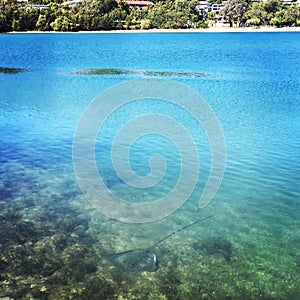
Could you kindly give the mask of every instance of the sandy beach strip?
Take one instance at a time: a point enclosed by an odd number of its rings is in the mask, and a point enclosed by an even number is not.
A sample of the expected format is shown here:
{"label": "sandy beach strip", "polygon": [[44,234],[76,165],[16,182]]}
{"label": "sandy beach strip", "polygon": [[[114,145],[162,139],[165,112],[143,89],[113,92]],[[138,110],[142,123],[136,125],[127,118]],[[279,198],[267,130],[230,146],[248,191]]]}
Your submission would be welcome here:
{"label": "sandy beach strip", "polygon": [[285,27],[279,28],[267,26],[262,26],[260,27],[242,27],[238,28],[228,27],[213,27],[205,29],[160,29],[138,30],[119,30],[97,31],[88,31],[68,32],[46,31],[37,31],[15,32],[9,32],[9,34],[27,34],[25,33],[34,34],[46,34],[44,33],[53,34],[63,34],[68,33],[79,34],[77,33],[84,34],[104,34],[119,33],[117,34],[128,33],[245,33],[250,32],[254,33],[265,32],[300,32],[300,27]]}
{"label": "sandy beach strip", "polygon": [[138,30],[126,30],[104,31],[98,31],[94,33],[114,33],[112,32],[119,33],[231,33],[254,32],[300,32],[300,27],[285,27],[279,28],[267,26],[263,26],[265,27],[242,27],[238,28],[226,27],[214,27],[203,29],[160,29]]}

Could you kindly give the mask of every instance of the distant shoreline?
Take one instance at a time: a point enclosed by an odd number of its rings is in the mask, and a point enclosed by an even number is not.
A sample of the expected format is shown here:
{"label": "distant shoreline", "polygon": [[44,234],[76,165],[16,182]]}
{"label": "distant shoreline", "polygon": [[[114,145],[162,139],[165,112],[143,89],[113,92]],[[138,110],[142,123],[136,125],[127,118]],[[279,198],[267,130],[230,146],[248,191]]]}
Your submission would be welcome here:
{"label": "distant shoreline", "polygon": [[205,29],[160,29],[138,30],[119,30],[97,31],[88,31],[68,32],[46,31],[36,31],[14,32],[8,32],[8,34],[46,34],[44,33],[53,34],[58,34],[69,33],[78,34],[76,33],[85,34],[94,33],[102,34],[119,33],[117,34],[124,33],[182,33],[231,33],[264,32],[300,32],[300,27],[285,27],[279,28],[267,26],[262,26],[258,27],[242,27],[238,28],[226,27],[213,27]]}

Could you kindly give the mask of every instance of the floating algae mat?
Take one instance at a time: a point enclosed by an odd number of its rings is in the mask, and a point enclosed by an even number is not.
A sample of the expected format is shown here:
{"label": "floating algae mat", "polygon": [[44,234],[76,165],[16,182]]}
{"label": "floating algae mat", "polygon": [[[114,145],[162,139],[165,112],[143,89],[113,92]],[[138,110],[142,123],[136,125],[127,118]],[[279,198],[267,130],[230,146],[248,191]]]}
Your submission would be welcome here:
{"label": "floating algae mat", "polygon": [[16,74],[21,73],[29,71],[28,70],[21,68],[14,68],[4,67],[0,67],[0,73],[5,74]]}
{"label": "floating algae mat", "polygon": [[135,76],[150,77],[177,77],[192,78],[221,77],[218,75],[216,75],[198,72],[188,71],[162,71],[140,70],[130,70],[124,69],[104,68],[91,68],[73,72],[71,72],[71,75],[96,75],[100,76],[125,75]]}
{"label": "floating algae mat", "polygon": [[153,249],[161,243],[173,235],[198,223],[205,220],[209,219],[213,217],[213,215],[206,218],[198,220],[183,227],[169,234],[148,248],[144,249],[136,249],[114,254],[110,254],[106,257],[113,262],[116,267],[125,272],[139,272],[143,271],[154,272],[158,269],[158,261],[155,252],[151,249]]}

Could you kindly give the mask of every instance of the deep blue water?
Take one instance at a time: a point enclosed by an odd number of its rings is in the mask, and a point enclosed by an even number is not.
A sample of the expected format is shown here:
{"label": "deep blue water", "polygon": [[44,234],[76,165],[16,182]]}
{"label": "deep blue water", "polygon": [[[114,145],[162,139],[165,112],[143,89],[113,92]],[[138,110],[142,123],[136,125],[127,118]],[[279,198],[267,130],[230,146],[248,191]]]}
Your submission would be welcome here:
{"label": "deep blue water", "polygon": [[[157,292],[150,281],[158,282],[171,272],[179,275],[173,284],[178,299],[191,294],[195,299],[208,298],[213,292],[237,299],[244,295],[249,298],[264,297],[278,299],[294,299],[300,292],[300,184],[300,33],[206,33],[156,34],[0,34],[0,68],[25,68],[25,72],[14,74],[0,73],[0,161],[0,192],[2,217],[13,207],[27,220],[37,222],[36,216],[41,209],[59,209],[67,205],[78,210],[78,214],[90,220],[90,234],[101,242],[96,247],[108,252],[119,252],[134,248],[149,246],[160,237],[203,216],[216,215],[209,223],[183,234],[166,244],[171,261],[177,260],[171,268],[166,258],[161,258],[161,266],[158,271],[136,279],[121,275],[126,283],[112,293],[124,296],[125,290],[133,291],[136,283],[140,296],[147,289],[156,296],[160,294],[170,296],[172,292],[165,282]],[[105,89],[126,80],[153,77],[179,81],[194,89],[207,101],[217,115],[225,137],[227,158],[223,182],[213,201],[204,209],[197,210],[197,200],[208,176],[210,160],[208,144],[201,129],[195,128],[192,120],[175,111],[184,121],[195,137],[198,133],[202,169],[197,190],[179,211],[156,223],[139,225],[130,225],[107,219],[91,207],[81,194],[75,179],[72,164],[72,141],[77,124],[86,106]],[[221,235],[233,243],[232,264],[224,266],[221,256],[203,256],[210,269],[196,263],[199,253],[190,248],[198,236]],[[132,156],[142,147],[154,145],[160,154],[165,154],[168,162],[176,164],[173,170],[160,185],[161,190],[146,191],[146,197],[151,200],[172,187],[174,175],[178,174],[178,154],[171,142],[150,137],[133,148]],[[116,185],[116,190],[130,201],[139,201],[141,195],[119,183],[109,163],[103,173],[107,185]],[[158,101],[148,105],[131,107],[124,113],[112,119],[107,128],[114,128],[116,121],[124,122],[129,114],[163,111]],[[146,159],[152,154],[151,149],[133,161],[133,168],[144,176],[149,170]],[[77,74],[88,69],[121,69],[124,74],[92,75]],[[107,263],[98,259],[98,273],[116,282],[118,275],[110,273]],[[109,143],[95,147],[102,154],[109,158]],[[224,273],[218,272],[218,261],[225,269]],[[3,272],[12,277],[14,272],[6,268]],[[210,284],[203,279],[204,273],[209,279]],[[183,249],[179,257],[176,250]]]}

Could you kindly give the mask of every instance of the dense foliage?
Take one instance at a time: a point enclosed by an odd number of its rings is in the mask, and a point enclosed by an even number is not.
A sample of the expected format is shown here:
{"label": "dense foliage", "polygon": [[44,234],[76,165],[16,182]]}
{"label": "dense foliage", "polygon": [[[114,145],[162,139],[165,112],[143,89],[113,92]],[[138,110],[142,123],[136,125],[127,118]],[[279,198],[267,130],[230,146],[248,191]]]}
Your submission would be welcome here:
{"label": "dense foliage", "polygon": [[[282,26],[300,26],[300,6],[294,3],[290,5],[284,5],[281,1],[277,0],[260,1],[256,2],[243,0],[214,1],[210,0],[210,4],[222,3],[222,8],[220,13],[208,12],[201,7],[198,0],[152,0],[152,3],[145,9],[141,9],[129,6],[125,1],[118,4],[115,0],[84,0],[80,3],[71,6],[71,1],[63,2],[51,2],[51,0],[29,0],[29,3],[17,4],[16,0],[12,0],[12,2],[1,2],[0,7],[0,32],[37,30],[44,31],[55,30],[53,31],[103,30],[128,29],[173,28],[196,28],[212,26],[217,22],[221,20],[227,22],[231,26],[250,26],[271,25],[279,27]],[[33,5],[42,4],[46,6],[42,8]]]}

